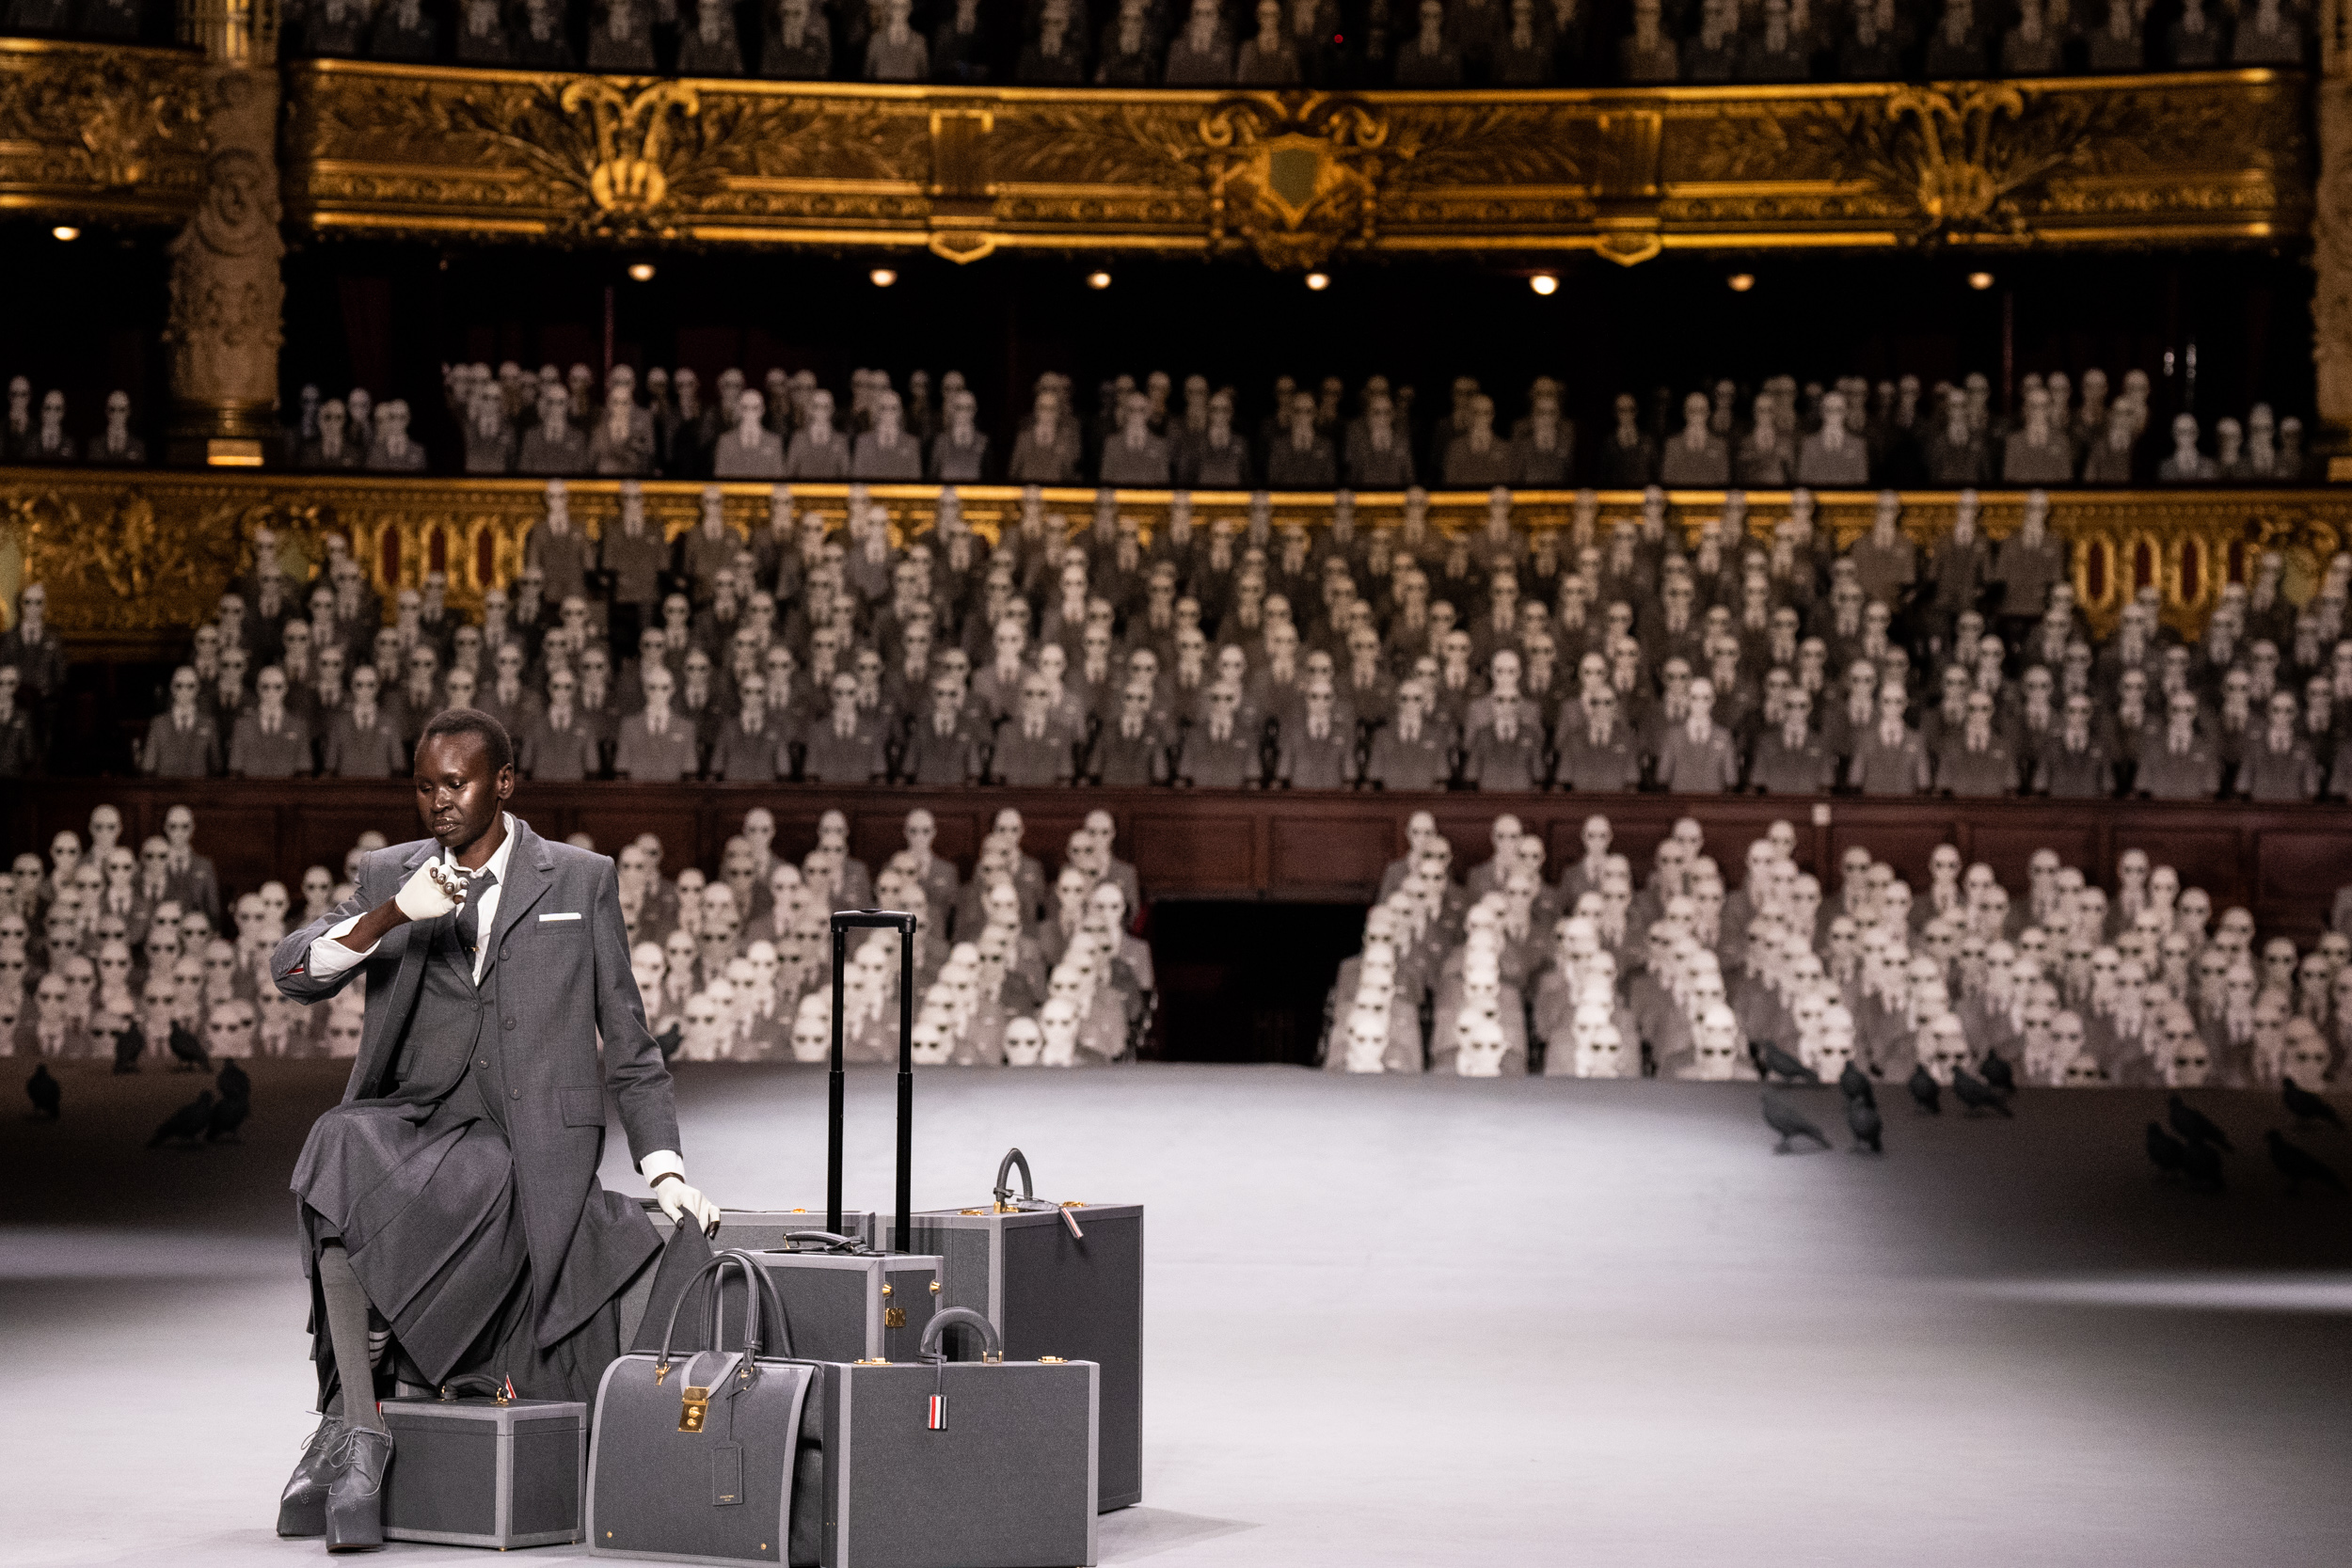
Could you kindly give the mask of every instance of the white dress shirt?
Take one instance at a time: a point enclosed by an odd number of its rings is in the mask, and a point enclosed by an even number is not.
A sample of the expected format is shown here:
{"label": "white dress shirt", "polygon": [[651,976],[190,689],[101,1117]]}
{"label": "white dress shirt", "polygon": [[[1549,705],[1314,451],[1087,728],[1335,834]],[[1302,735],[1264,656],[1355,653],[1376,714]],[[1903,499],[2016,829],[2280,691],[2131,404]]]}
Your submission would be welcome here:
{"label": "white dress shirt", "polygon": [[[515,823],[511,814],[501,814],[504,833],[501,844],[481,871],[469,871],[458,863],[453,852],[444,847],[442,863],[451,875],[470,884],[467,899],[475,905],[479,938],[471,974],[478,986],[488,958],[498,909],[504,887],[515,839]],[[314,976],[333,977],[362,961],[375,950],[353,951],[339,940],[351,932],[364,916],[355,915],[338,924],[312,944],[308,966]],[[485,873],[496,873],[496,880],[484,888],[479,881]]]}

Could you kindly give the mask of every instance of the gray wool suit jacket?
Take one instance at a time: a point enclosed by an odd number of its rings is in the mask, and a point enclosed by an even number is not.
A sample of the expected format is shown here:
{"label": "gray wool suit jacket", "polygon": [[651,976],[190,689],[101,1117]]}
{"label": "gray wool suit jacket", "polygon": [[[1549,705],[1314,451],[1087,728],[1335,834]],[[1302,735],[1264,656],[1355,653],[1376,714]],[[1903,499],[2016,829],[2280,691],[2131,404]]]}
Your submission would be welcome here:
{"label": "gray wool suit jacket", "polygon": [[[576,1329],[619,1290],[660,1244],[649,1224],[639,1237],[611,1225],[596,1174],[603,1153],[609,1087],[635,1162],[659,1149],[681,1150],[670,1073],[646,1024],[630,964],[612,860],[542,838],[517,816],[507,882],[501,889],[483,989],[495,987],[515,1177],[539,1303],[539,1342],[551,1343]],[[327,1000],[362,973],[369,982],[364,1031],[343,1102],[381,1097],[421,985],[434,923],[413,921],[390,931],[362,962],[334,976],[314,980],[308,972],[311,945],[336,925],[389,898],[440,847],[425,838],[372,852],[363,859],[354,896],[281,941],[272,958],[272,975],[283,996],[306,1004]]]}

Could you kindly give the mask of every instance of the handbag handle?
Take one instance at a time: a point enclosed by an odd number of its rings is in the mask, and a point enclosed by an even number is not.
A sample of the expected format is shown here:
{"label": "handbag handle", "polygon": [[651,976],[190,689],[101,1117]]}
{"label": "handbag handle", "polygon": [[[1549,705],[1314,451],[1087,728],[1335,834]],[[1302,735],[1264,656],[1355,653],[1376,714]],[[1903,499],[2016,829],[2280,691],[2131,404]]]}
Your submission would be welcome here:
{"label": "handbag handle", "polygon": [[477,1391],[494,1399],[497,1404],[503,1406],[510,1402],[502,1380],[488,1373],[467,1373],[451,1377],[439,1386],[439,1399],[445,1402],[453,1402],[468,1391]]}
{"label": "handbag handle", "polygon": [[1035,1196],[1031,1170],[1023,1151],[1017,1146],[1008,1150],[999,1165],[993,1189],[994,1199],[1000,1211],[1009,1207],[1011,1195],[1009,1180],[1009,1173],[1016,1167],[1020,1173],[1023,1200],[1033,1200]]}
{"label": "handbag handle", "polygon": [[1002,1338],[994,1324],[985,1316],[970,1308],[951,1307],[934,1313],[927,1324],[920,1340],[918,1353],[924,1359],[945,1359],[941,1348],[946,1329],[951,1325],[960,1323],[977,1329],[983,1339],[983,1362],[1001,1362],[1003,1354]]}
{"label": "handbag handle", "polygon": [[[744,1248],[722,1249],[712,1256],[732,1255],[746,1260],[766,1314],[760,1324],[763,1334],[774,1338],[780,1348],[777,1354],[787,1356],[791,1354],[788,1323],[771,1277],[757,1258]],[[723,1302],[721,1291],[714,1287],[710,1295],[707,1338],[711,1349],[723,1349]],[[686,1293],[691,1293],[691,1281]]]}
{"label": "handbag handle", "polygon": [[750,1254],[738,1248],[718,1252],[697,1271],[674,1303],[664,1332],[661,1351],[657,1360],[657,1382],[667,1376],[678,1315],[693,1288],[708,1276],[711,1280],[714,1321],[719,1316],[719,1303],[729,1269],[741,1273],[745,1288],[745,1365],[759,1359],[764,1344],[761,1332],[760,1307],[763,1294],[773,1301],[772,1286],[763,1291],[765,1273]]}

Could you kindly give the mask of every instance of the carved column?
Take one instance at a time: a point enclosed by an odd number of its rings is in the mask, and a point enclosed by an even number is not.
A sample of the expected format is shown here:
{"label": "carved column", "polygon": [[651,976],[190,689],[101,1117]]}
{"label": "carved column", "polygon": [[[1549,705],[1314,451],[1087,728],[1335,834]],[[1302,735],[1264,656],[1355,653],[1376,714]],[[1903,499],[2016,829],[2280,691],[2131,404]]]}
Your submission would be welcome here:
{"label": "carved column", "polygon": [[206,51],[206,187],[198,212],[172,243],[168,339],[174,407],[167,446],[172,462],[259,467],[272,452],[278,430],[278,357],[282,333],[278,184],[275,152],[279,85],[275,68],[276,11],[273,0],[183,0],[182,37]]}
{"label": "carved column", "polygon": [[2314,309],[2317,429],[2314,434],[2318,450],[2328,454],[2328,480],[2352,480],[2352,0],[2325,0],[2321,22],[2321,79],[2318,85],[2319,174],[2313,214]]}

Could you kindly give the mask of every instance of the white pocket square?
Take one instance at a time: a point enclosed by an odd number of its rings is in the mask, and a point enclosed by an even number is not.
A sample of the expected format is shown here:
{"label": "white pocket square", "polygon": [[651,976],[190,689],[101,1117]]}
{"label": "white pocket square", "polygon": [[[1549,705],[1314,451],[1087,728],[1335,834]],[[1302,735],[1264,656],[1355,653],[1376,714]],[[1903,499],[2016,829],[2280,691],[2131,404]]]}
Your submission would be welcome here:
{"label": "white pocket square", "polygon": [[579,911],[562,912],[542,913],[538,917],[540,923],[580,920],[582,916]]}

